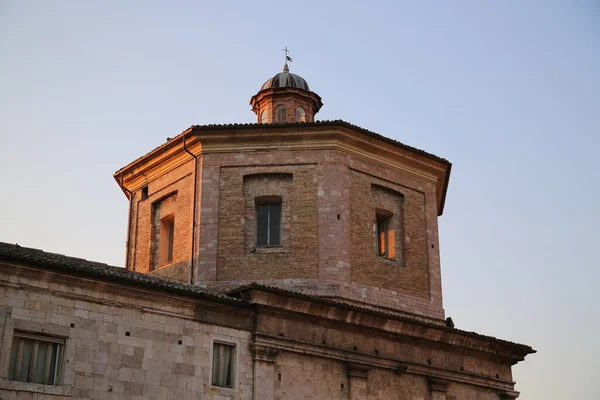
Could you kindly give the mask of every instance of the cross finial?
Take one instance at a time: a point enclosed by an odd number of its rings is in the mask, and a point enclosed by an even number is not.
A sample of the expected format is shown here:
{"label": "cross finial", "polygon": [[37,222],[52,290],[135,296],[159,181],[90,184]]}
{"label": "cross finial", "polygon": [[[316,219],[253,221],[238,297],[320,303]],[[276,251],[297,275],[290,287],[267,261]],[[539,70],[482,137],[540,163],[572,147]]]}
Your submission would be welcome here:
{"label": "cross finial", "polygon": [[285,72],[289,72],[289,69],[287,63],[289,60],[291,63],[292,59],[292,58],[288,56],[289,51],[286,46],[283,50],[285,53],[285,62],[283,71]]}

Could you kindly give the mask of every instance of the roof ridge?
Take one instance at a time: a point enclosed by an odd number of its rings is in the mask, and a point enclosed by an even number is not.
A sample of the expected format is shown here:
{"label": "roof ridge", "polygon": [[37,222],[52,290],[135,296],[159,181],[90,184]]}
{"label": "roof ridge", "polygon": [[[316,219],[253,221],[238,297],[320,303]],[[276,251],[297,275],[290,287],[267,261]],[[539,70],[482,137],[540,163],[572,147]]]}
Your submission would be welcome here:
{"label": "roof ridge", "polygon": [[122,267],[113,266],[108,264],[65,255],[57,253],[47,252],[40,249],[30,248],[4,242],[0,242],[0,259],[19,261],[30,263],[59,271],[79,275],[83,275],[140,286],[169,291],[177,294],[206,297],[238,303],[245,303],[243,301],[200,286],[167,280],[163,278],[128,270]]}

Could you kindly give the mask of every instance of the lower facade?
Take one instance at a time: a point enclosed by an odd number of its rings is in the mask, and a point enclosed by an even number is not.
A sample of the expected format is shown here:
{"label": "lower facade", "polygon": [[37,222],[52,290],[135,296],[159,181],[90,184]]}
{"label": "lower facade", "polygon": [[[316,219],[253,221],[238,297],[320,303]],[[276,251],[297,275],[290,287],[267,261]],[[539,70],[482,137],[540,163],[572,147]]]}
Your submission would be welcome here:
{"label": "lower facade", "polygon": [[21,250],[10,249],[0,256],[0,399],[11,399],[211,399],[352,399],[465,399],[492,400],[517,398],[510,367],[533,351],[530,347],[408,318],[400,317],[329,300],[260,285],[251,285],[222,294],[72,258],[44,253],[22,256]]}

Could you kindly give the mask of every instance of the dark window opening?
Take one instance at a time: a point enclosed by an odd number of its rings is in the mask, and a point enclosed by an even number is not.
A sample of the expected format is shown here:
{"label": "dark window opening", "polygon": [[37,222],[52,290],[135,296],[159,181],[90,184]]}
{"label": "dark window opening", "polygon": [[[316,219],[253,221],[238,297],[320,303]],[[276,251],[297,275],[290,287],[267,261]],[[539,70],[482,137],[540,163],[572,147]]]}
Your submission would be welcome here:
{"label": "dark window opening", "polygon": [[395,252],[394,233],[391,227],[392,214],[385,211],[378,211],[376,214],[376,225],[377,255],[384,257],[391,258],[395,257]]}
{"label": "dark window opening", "polygon": [[257,240],[257,246],[277,246],[281,245],[281,218],[282,204],[281,197],[266,197],[262,198],[257,198],[256,202]]}
{"label": "dark window opening", "polygon": [[165,217],[160,220],[159,252],[159,265],[163,265],[173,262],[174,241],[174,215],[170,215]]}
{"label": "dark window opening", "polygon": [[142,200],[146,200],[148,197],[148,186],[144,186],[141,191],[141,198]]}

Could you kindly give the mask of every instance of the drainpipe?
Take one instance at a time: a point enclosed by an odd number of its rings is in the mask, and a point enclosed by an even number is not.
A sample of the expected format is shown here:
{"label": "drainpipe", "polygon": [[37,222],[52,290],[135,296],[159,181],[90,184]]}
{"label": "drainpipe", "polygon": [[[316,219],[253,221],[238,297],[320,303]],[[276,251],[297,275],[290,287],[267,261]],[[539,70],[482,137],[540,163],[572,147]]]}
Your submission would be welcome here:
{"label": "drainpipe", "polygon": [[197,201],[196,203],[197,189],[197,179],[198,161],[198,157],[192,153],[187,149],[186,142],[186,136],[184,133],[183,138],[183,149],[194,158],[194,169],[193,202],[192,230],[192,244],[191,249],[190,270],[191,274],[190,279],[190,284],[193,285],[194,283],[194,252],[196,240],[195,235],[196,219]]}
{"label": "drainpipe", "polygon": [[130,250],[131,228],[132,207],[133,205],[133,194],[131,191],[124,187],[123,182],[123,172],[121,172],[120,177],[120,185],[122,189],[127,192],[129,200],[128,223],[127,235],[126,248],[126,261],[125,266],[127,270],[129,266]]}

